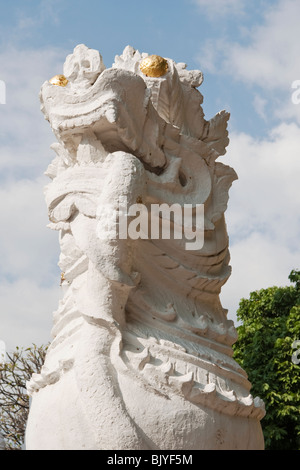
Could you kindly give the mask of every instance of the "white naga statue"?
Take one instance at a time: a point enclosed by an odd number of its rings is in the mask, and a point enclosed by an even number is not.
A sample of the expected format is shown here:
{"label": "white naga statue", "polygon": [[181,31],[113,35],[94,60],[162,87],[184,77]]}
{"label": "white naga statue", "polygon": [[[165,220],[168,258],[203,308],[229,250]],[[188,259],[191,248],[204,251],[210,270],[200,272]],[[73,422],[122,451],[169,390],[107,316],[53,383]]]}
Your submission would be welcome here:
{"label": "white naga statue", "polygon": [[260,422],[265,413],[262,401],[251,396],[247,375],[232,357],[232,345],[237,339],[236,331],[219,299],[220,289],[230,276],[228,238],[224,217],[230,186],[237,176],[233,169],[215,160],[226,153],[228,112],[222,111],[209,121],[205,120],[201,105],[203,98],[198,89],[203,79],[201,71],[188,71],[185,64],[140,52],[128,46],[110,68],[106,69],[98,52],[79,44],[65,60],[64,73],[43,84],[41,91],[42,110],[58,141],[52,146],[57,155],[46,171],[51,180],[45,191],[51,228],[59,231],[61,252],[59,263],[62,273],[63,297],[54,316],[53,337],[41,372],[33,375],[27,387],[32,398],[26,433],[26,449],[97,449],[102,450],[191,449],[262,449],[264,445]]}

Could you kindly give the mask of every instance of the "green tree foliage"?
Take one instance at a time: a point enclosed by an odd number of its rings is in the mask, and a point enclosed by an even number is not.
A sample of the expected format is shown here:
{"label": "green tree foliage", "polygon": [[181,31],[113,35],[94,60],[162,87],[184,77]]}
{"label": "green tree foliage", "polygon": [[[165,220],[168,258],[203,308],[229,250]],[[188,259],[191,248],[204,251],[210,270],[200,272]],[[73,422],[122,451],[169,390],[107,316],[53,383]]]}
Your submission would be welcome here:
{"label": "green tree foliage", "polygon": [[5,439],[6,450],[21,450],[24,442],[25,431],[29,408],[29,397],[26,390],[26,382],[29,381],[33,373],[38,373],[44,362],[47,346],[39,346],[34,345],[26,350],[18,348],[11,354],[7,354],[6,361],[0,365],[0,432]]}
{"label": "green tree foliage", "polygon": [[[239,337],[234,347],[234,357],[247,373],[252,386],[251,395],[258,396],[264,400],[266,408],[266,415],[261,422],[265,439],[265,448],[271,450],[300,450],[300,364],[295,358],[300,357],[300,351],[295,350],[295,341],[300,341],[300,271],[291,271],[289,279],[294,285],[283,287],[272,287],[252,292],[249,299],[241,299],[237,314],[237,318],[242,321],[242,325],[237,328]],[[300,349],[299,342],[296,348]]]}

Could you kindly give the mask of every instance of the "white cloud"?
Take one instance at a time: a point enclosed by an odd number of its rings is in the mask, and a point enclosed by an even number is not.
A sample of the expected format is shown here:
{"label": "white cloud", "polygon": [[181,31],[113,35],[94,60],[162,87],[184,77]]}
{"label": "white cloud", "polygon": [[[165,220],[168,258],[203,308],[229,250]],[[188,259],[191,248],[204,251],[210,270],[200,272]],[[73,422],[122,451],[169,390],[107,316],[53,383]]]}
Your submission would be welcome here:
{"label": "white cloud", "polygon": [[[224,307],[229,309],[229,317],[235,319],[235,314],[240,298],[248,296],[251,291],[272,285],[285,285],[289,283],[288,278],[290,270],[300,267],[300,250],[299,246],[300,226],[299,211],[300,189],[299,182],[300,166],[300,105],[292,103],[292,82],[300,78],[299,62],[300,44],[298,40],[300,5],[297,0],[280,0],[264,11],[263,22],[248,30],[242,43],[209,39],[202,49],[199,59],[211,73],[222,73],[253,87],[253,106],[259,116],[266,121],[270,117],[276,117],[282,124],[273,128],[265,138],[256,139],[245,133],[231,133],[227,159],[230,165],[234,167],[240,178],[234,183],[230,193],[229,205],[226,216],[230,238],[231,263],[233,268],[232,276],[222,290],[221,298]],[[293,119],[299,123],[284,123],[286,119]],[[249,42],[245,46],[245,38]]]}
{"label": "white cloud", "polygon": [[6,183],[0,190],[0,216],[1,220],[0,237],[0,255],[1,259],[0,278],[7,277],[10,279],[18,279],[25,276],[33,280],[39,285],[51,279],[51,272],[53,280],[55,261],[58,250],[57,234],[45,226],[48,222],[46,205],[44,201],[43,188],[47,179],[41,178],[36,180],[22,180]]}
{"label": "white cloud", "polygon": [[224,52],[224,40],[215,38],[217,39],[207,39],[204,45],[200,51],[197,55],[196,59],[200,66],[201,70],[212,73],[217,73],[220,68],[220,64],[222,64]]}
{"label": "white cloud", "polygon": [[263,24],[257,25],[251,30],[251,35],[252,41],[246,46],[236,43],[224,45],[225,61],[228,70],[238,78],[246,82],[258,85],[267,90],[290,87],[293,80],[300,78],[299,71],[299,53],[300,49],[299,38],[299,26],[300,4],[298,0],[279,0],[276,4],[268,7],[265,12]]}
{"label": "white cloud", "polygon": [[1,119],[0,140],[0,252],[1,259],[0,272],[0,339],[6,343],[8,350],[18,345],[28,346],[33,342],[38,344],[49,340],[52,320],[52,312],[57,306],[59,291],[59,271],[57,264],[59,252],[57,234],[45,227],[48,222],[47,211],[43,193],[43,186],[50,181],[42,175],[55,154],[48,148],[55,139],[40,110],[38,94],[42,83],[57,73],[61,72],[66,52],[56,48],[50,48],[35,50],[10,47],[0,53],[1,78],[6,84],[6,104],[0,106]]}
{"label": "white cloud", "polygon": [[257,93],[254,97],[253,105],[255,110],[260,117],[264,120],[266,121],[267,120],[266,107],[267,103],[267,99],[264,98],[258,94]]}
{"label": "white cloud", "polygon": [[[290,119],[296,119],[300,124],[300,105],[292,104],[292,83],[296,80],[300,80],[299,57],[300,53],[299,30],[300,2],[296,0],[278,0],[274,2],[267,2],[262,13],[262,21],[250,26],[242,25],[239,30],[243,32],[243,39],[232,39],[228,34],[220,39],[219,37],[207,39],[200,49],[197,59],[202,69],[212,73],[217,73],[245,84],[254,88],[254,106],[259,116],[265,119],[274,117],[279,120]],[[258,99],[257,86],[265,94],[261,102],[261,92]]]}
{"label": "white cloud", "polygon": [[59,297],[59,288],[55,285],[41,288],[32,280],[24,278],[14,282],[2,281],[0,285],[1,320],[0,327],[0,340],[4,341],[8,352],[13,351],[16,346],[23,347],[28,347],[34,343],[38,345],[45,344],[51,339],[52,319],[52,312],[57,309]]}
{"label": "white cloud", "polygon": [[0,217],[1,221],[0,236],[0,255],[1,259],[0,274],[0,339],[5,341],[7,350],[13,350],[17,345],[27,347],[33,343],[40,344],[49,341],[53,310],[57,308],[59,292],[60,274],[57,264],[59,252],[57,232],[50,231],[46,226],[48,222],[46,205],[44,201],[43,192],[44,179],[40,178],[36,180],[21,180],[8,183],[0,189]]}
{"label": "white cloud", "polygon": [[232,276],[222,290],[222,301],[224,308],[229,308],[229,317],[234,319],[236,310],[241,297],[248,297],[251,291],[275,285],[289,285],[288,276],[291,270],[300,268],[300,249],[299,245],[300,229],[299,204],[300,196],[299,176],[300,172],[300,126],[294,124],[282,124],[272,130],[265,139],[256,139],[246,134],[232,134],[228,152],[227,161],[237,172],[239,180],[233,183],[230,193],[229,205],[226,213],[226,217],[230,239],[231,263],[233,269]]}
{"label": "white cloud", "polygon": [[30,5],[28,5],[28,14],[27,11],[27,6],[22,2],[18,2],[21,4],[16,6],[14,10],[15,16],[15,25],[10,27],[9,31],[5,30],[5,38],[2,33],[3,40],[7,44],[11,42],[22,47],[22,42],[27,39],[32,37],[36,34],[37,30],[42,30],[45,24],[59,25],[60,19],[60,14],[65,5],[59,0],[35,0],[34,10],[33,12]]}
{"label": "white cloud", "polygon": [[252,233],[246,238],[232,245],[230,249],[231,256],[232,274],[227,283],[222,289],[221,297],[221,301],[224,308],[228,309],[228,318],[232,319],[238,325],[236,314],[239,304],[241,298],[249,298],[250,292],[270,287],[274,285],[281,286],[289,285],[288,276],[291,270],[299,268],[300,254],[300,250],[293,252],[286,246],[282,245],[279,241],[271,239],[264,234]]}
{"label": "white cloud", "polygon": [[279,235],[288,241],[290,233],[298,227],[298,218],[300,191],[299,181],[300,167],[300,143],[299,138],[300,130],[299,125],[293,124],[281,124],[272,130],[265,139],[256,139],[246,134],[238,134],[232,133],[228,153],[228,159],[239,175],[239,180],[233,184],[231,191],[231,201],[230,211],[232,219],[232,229],[238,232],[243,228],[249,231],[262,231],[272,234],[272,237]]}
{"label": "white cloud", "polygon": [[1,79],[6,83],[6,104],[0,106],[0,115],[2,115],[0,133],[0,170],[5,177],[11,171],[32,168],[37,169],[40,175],[47,165],[47,159],[51,158],[49,146],[54,141],[54,137],[40,110],[39,95],[40,88],[44,81],[50,78],[57,73],[61,73],[66,52],[59,49],[49,48],[38,50],[21,50],[11,47],[0,53],[0,63],[4,65],[1,70]]}

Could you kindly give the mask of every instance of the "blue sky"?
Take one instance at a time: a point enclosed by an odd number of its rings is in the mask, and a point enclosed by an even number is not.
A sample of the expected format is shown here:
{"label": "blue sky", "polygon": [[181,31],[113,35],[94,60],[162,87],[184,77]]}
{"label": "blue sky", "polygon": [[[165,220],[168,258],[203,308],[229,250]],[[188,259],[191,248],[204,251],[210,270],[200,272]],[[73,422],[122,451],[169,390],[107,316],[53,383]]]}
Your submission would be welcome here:
{"label": "blue sky", "polygon": [[201,69],[204,75],[201,91],[204,96],[203,107],[207,120],[223,108],[230,112],[230,143],[227,154],[222,160],[236,169],[239,178],[230,191],[229,207],[226,214],[231,247],[232,276],[222,291],[222,303],[229,311],[229,318],[235,319],[235,312],[240,298],[248,295],[253,290],[271,285],[285,285],[291,269],[300,267],[299,233],[300,107],[292,102],[292,81],[300,79],[300,49],[299,32],[300,2],[296,0],[155,0],[151,2],[132,0],[15,0],[11,2],[1,2],[0,31],[0,79],[6,83],[6,104],[0,104],[0,340],[5,341],[8,350],[18,345],[40,344],[49,340],[52,321],[52,311],[56,309],[59,296],[58,242],[56,233],[46,228],[48,221],[42,188],[48,181],[43,174],[54,155],[49,146],[56,140],[39,109],[39,90],[43,82],[62,70],[65,58],[80,42],[100,51],[106,67],[110,67],[116,54],[121,54],[126,45],[130,45],[142,52],[155,53],[187,64],[189,69]]}

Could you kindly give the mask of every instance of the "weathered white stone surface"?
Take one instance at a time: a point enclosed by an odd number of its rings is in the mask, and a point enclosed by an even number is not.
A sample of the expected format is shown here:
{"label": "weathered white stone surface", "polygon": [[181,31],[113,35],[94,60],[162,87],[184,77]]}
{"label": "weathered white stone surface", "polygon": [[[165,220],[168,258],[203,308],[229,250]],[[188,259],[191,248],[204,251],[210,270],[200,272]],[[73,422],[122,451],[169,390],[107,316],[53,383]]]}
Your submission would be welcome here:
{"label": "weathered white stone surface", "polygon": [[[184,64],[167,59],[168,72],[159,77],[147,77],[140,69],[140,61],[147,56],[127,46],[111,68],[106,69],[98,52],[79,44],[65,61],[64,74],[68,81],[67,86],[57,86],[45,81],[41,91],[42,110],[59,142],[52,145],[57,155],[46,171],[52,182],[45,189],[51,228],[59,231],[61,251],[59,265],[62,271],[62,287],[64,295],[54,316],[53,339],[41,373],[33,376],[27,387],[32,399],[26,434],[26,449],[262,449],[264,445],[260,423],[265,411],[261,400],[250,395],[251,386],[245,373],[232,357],[232,345],[236,339],[236,331],[219,299],[220,290],[230,275],[228,241],[224,215],[228,200],[228,191],[236,175],[233,169],[215,160],[226,152],[228,112],[222,111],[209,121],[205,120],[201,105],[203,98],[198,89],[203,79],[201,72],[188,70]],[[152,204],[205,204],[205,239],[203,249],[187,251],[184,239],[123,239],[107,236],[107,224],[120,209],[119,202],[126,199],[129,205],[141,203],[150,208]]]}

